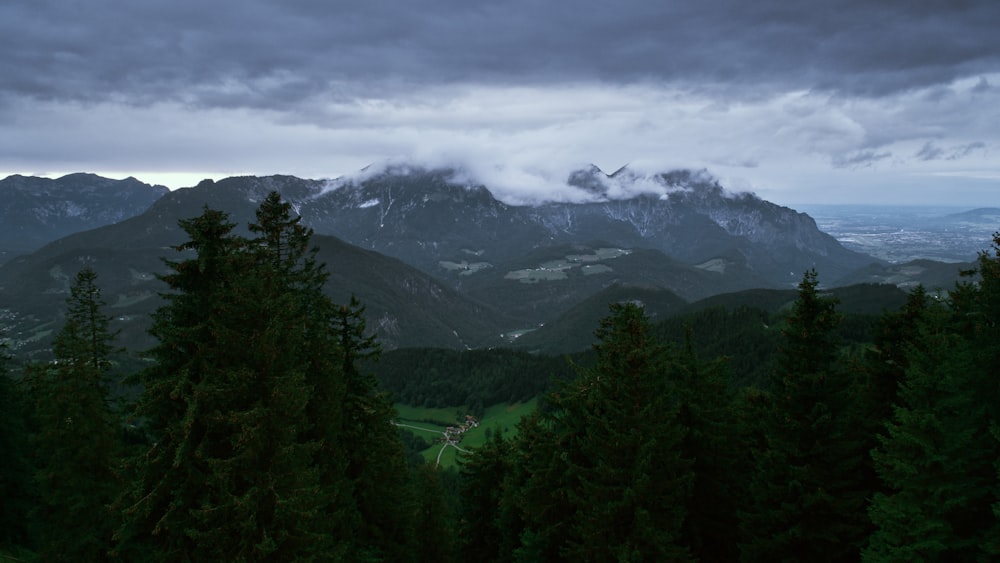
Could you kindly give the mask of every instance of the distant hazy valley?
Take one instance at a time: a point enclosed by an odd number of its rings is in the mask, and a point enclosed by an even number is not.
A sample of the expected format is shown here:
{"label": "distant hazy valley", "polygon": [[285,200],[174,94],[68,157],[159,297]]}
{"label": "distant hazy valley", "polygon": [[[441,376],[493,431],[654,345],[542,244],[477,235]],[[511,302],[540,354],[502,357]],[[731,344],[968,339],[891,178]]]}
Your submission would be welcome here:
{"label": "distant hazy valley", "polygon": [[910,206],[832,205],[802,205],[797,208],[813,217],[819,228],[833,236],[845,247],[891,262],[898,263],[924,259],[948,262],[968,262],[974,260],[978,252],[984,250],[993,233],[1000,229],[1000,208],[987,208]]}

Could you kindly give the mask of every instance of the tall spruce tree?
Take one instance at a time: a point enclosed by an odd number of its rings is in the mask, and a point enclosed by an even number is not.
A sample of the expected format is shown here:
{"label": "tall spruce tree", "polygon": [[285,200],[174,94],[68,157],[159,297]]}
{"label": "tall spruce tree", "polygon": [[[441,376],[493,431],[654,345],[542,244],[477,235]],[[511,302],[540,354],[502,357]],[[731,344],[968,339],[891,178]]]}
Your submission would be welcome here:
{"label": "tall spruce tree", "polygon": [[920,324],[930,303],[930,298],[923,286],[918,286],[909,293],[906,302],[899,311],[885,313],[876,325],[871,346],[865,352],[863,368],[869,390],[868,412],[866,417],[879,431],[892,415],[892,406],[896,403],[898,389],[904,380],[911,350],[919,336]]}
{"label": "tall spruce tree", "polygon": [[311,242],[313,231],[301,224],[301,217],[293,215],[292,205],[275,192],[270,192],[256,211],[256,221],[248,226],[255,238],[249,242],[261,271],[266,272],[273,291],[294,297],[287,301],[288,313],[296,320],[298,356],[304,363],[306,381],[312,392],[306,407],[307,424],[301,438],[316,445],[314,464],[319,484],[317,499],[329,539],[324,557],[343,560],[350,553],[358,551],[358,531],[364,524],[353,499],[353,489],[346,476],[348,461],[343,442],[344,406],[347,390],[347,384],[341,350],[341,338],[333,326],[339,309],[323,291],[329,275],[316,258],[318,250]]}
{"label": "tall spruce tree", "polygon": [[742,485],[748,478],[751,466],[745,452],[746,448],[737,419],[736,398],[730,388],[724,361],[701,362],[694,351],[689,330],[683,350],[670,354],[668,375],[680,401],[678,420],[687,431],[682,444],[683,457],[692,461],[691,470],[693,474],[692,491],[686,506],[686,517],[683,529],[683,542],[697,560],[705,562],[731,562],[738,558],[738,511],[743,500]]}
{"label": "tall spruce tree", "polygon": [[32,535],[28,514],[33,501],[32,473],[29,457],[28,429],[25,423],[26,408],[24,395],[21,388],[11,377],[7,369],[8,357],[5,336],[0,332],[0,414],[0,450],[3,454],[3,461],[0,465],[0,546],[0,552],[31,545]]}
{"label": "tall spruce tree", "polygon": [[110,406],[104,376],[111,364],[111,355],[115,351],[109,317],[105,316],[96,273],[88,266],[78,272],[72,285],[65,322],[54,342],[55,361],[51,364],[31,366],[25,375],[33,405],[32,413],[36,429],[31,441],[36,462],[35,481],[39,497],[35,516],[43,533],[40,550],[45,559],[102,560],[110,552],[113,520],[108,507],[117,491],[121,430],[117,415]]}
{"label": "tall spruce tree", "polygon": [[360,516],[360,526],[355,530],[356,558],[393,561],[405,561],[413,558],[413,516],[415,507],[404,447],[395,426],[391,422],[396,416],[395,409],[387,395],[379,390],[374,375],[361,369],[360,361],[377,359],[380,348],[373,335],[367,334],[363,307],[353,295],[349,304],[338,306],[332,319],[332,332],[338,338],[337,357],[345,382],[346,392],[343,404],[343,427],[338,445],[346,462],[345,475],[351,486],[352,498]]}
{"label": "tall spruce tree", "polygon": [[[931,298],[921,285],[911,291],[905,304],[897,311],[885,312],[874,327],[873,341],[860,359],[858,372],[860,388],[853,403],[866,442],[865,449],[870,452],[879,445],[879,438],[892,418],[893,410],[898,402],[899,389],[905,380],[912,350],[919,340],[921,324],[931,305]],[[878,475],[873,458],[869,455],[865,460],[862,473],[866,483],[865,487],[873,497],[877,492],[888,493],[889,489]],[[874,530],[870,524],[869,534]]]}
{"label": "tall spruce tree", "polygon": [[511,443],[504,439],[498,427],[483,445],[460,459],[461,491],[461,508],[459,523],[460,552],[463,560],[472,561],[501,561],[512,549],[505,545],[505,532],[511,531],[502,519],[502,504],[505,493],[505,481],[509,478],[514,455]]}
{"label": "tall spruce tree", "polygon": [[[690,461],[681,457],[685,430],[678,420],[680,403],[666,371],[673,368],[666,358],[666,348],[654,340],[642,308],[632,303],[612,305],[610,317],[603,319],[598,330],[597,363],[550,399],[552,408],[547,417],[552,439],[536,442],[540,445],[552,444],[548,457],[542,458],[546,466],[530,473],[526,485],[525,519],[528,523],[522,553],[528,553],[535,541],[546,559],[641,561],[677,561],[691,558],[681,535],[692,481]],[[552,503],[539,502],[544,490],[565,505],[557,516]],[[562,525],[552,519],[566,519]]]}
{"label": "tall spruce tree", "polygon": [[[978,286],[980,297],[978,301],[979,306],[977,338],[974,344],[981,353],[976,355],[977,367],[977,388],[982,390],[983,398],[989,407],[987,414],[989,420],[991,433],[994,439],[992,454],[993,460],[1000,460],[1000,384],[996,375],[1000,372],[1000,232],[994,232],[992,239],[991,251],[980,253],[977,268],[980,279]],[[993,518],[986,533],[989,540],[982,548],[991,558],[1000,558],[1000,462],[996,462],[996,480],[992,488],[995,501],[993,505]]]}
{"label": "tall spruce tree", "polygon": [[981,252],[976,271],[978,281],[960,283],[951,293],[946,306],[932,306],[925,312],[914,344],[907,349],[905,379],[900,388],[894,414],[872,456],[887,490],[875,495],[869,510],[876,528],[864,553],[866,561],[926,560],[990,560],[1000,556],[1000,493],[997,461],[1000,457],[998,434],[1000,390],[996,377],[1000,363],[1000,348],[997,318],[1000,313],[1000,233],[993,238],[993,253]]}
{"label": "tall spruce tree", "polygon": [[304,340],[298,295],[285,289],[280,261],[265,262],[246,240],[231,233],[234,226],[223,212],[207,209],[200,217],[180,222],[191,239],[177,249],[195,252],[195,256],[177,262],[167,261],[173,272],[162,277],[172,291],[164,296],[168,303],[155,313],[152,332],[161,342],[149,353],[155,364],[140,376],[145,389],[136,412],[147,423],[155,445],[135,461],[137,480],[118,505],[126,518],[118,533],[120,556],[169,560],[286,560],[325,553],[332,548],[324,519],[319,477],[313,463],[318,442],[303,437],[311,389],[306,378],[308,363],[300,356]]}
{"label": "tall spruce tree", "polygon": [[554,420],[559,414],[552,405],[558,403],[561,390],[557,390],[544,398],[545,410],[540,409],[519,421],[516,435],[512,440],[513,462],[503,483],[499,514],[501,535],[500,561],[530,562],[535,561],[560,561],[563,547],[569,544],[573,536],[569,515],[573,514],[577,485],[572,475],[566,471],[568,458],[579,453],[567,448],[572,437],[564,426],[556,425]]}
{"label": "tall spruce tree", "polygon": [[783,332],[784,340],[778,365],[772,377],[763,448],[755,452],[755,467],[748,506],[741,520],[744,544],[740,547],[743,561],[856,561],[866,529],[864,506],[866,493],[860,473],[865,455],[863,438],[853,433],[854,421],[850,418],[849,398],[852,382],[837,363],[838,349],[833,332],[839,321],[835,300],[819,294],[816,271],[806,272],[799,286],[799,294]]}
{"label": "tall spruce tree", "polygon": [[[991,519],[990,503],[996,498],[989,491],[995,480],[993,461],[989,456],[991,441],[986,428],[986,404],[979,401],[969,375],[974,369],[973,350],[959,337],[942,326],[946,322],[939,318],[929,320],[917,345],[912,350],[906,381],[900,390],[895,414],[873,456],[880,476],[890,490],[875,495],[869,512],[876,527],[864,555],[870,561],[933,560],[975,560],[983,556],[979,549],[984,537],[983,524]],[[948,315],[940,310],[934,317]]]}
{"label": "tall spruce tree", "polygon": [[449,563],[456,560],[456,549],[459,537],[449,510],[447,495],[442,479],[444,474],[443,470],[430,464],[426,463],[414,468],[412,477],[417,499],[415,504],[416,508],[413,527],[415,536],[419,539],[419,545],[413,548],[415,563]]}
{"label": "tall spruce tree", "polygon": [[312,235],[278,193],[270,193],[260,206],[249,239],[234,235],[226,214],[208,209],[200,217],[180,223],[191,239],[178,248],[196,256],[167,264],[174,270],[162,278],[173,290],[155,316],[152,332],[161,342],[149,354],[157,363],[140,377],[146,388],[137,410],[156,444],[133,464],[138,472],[134,487],[118,503],[127,518],[119,531],[120,555],[172,559],[232,558],[255,560],[280,560],[314,557],[329,560],[406,560],[412,557],[412,490],[401,441],[392,423],[393,405],[378,390],[373,376],[359,369],[359,362],[377,355],[377,343],[365,330],[362,306],[355,300],[338,307],[322,291],[328,276],[309,241]]}

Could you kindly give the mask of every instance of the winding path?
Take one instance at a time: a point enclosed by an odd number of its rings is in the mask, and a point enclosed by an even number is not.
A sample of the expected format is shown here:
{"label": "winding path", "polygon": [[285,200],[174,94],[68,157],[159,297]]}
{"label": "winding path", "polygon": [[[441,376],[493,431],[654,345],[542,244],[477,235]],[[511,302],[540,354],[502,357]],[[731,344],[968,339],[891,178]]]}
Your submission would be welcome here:
{"label": "winding path", "polygon": [[400,423],[394,421],[391,423],[398,427],[410,428],[435,434],[441,434],[445,439],[441,449],[439,451],[436,460],[435,467],[439,466],[441,457],[445,449],[450,446],[463,453],[469,453],[468,450],[461,448],[457,445],[457,442],[452,439],[447,432],[440,431],[432,429],[424,428],[412,425]]}

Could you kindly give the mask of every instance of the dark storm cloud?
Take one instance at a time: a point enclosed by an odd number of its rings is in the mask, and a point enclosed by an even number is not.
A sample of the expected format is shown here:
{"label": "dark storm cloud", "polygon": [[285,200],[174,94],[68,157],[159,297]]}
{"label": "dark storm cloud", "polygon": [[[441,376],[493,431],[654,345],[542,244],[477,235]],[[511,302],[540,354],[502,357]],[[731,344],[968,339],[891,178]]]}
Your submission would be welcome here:
{"label": "dark storm cloud", "polygon": [[943,178],[972,187],[965,197],[978,202],[999,177],[1000,108],[1000,5],[994,0],[905,1],[671,0],[405,0],[2,0],[0,12],[0,174],[90,171],[141,178],[178,187],[205,177],[282,172],[313,178],[348,174],[382,159],[461,167],[515,201],[548,200],[565,191],[567,174],[591,163],[612,171],[624,164],[653,173],[674,167],[705,168],[743,189],[798,199],[894,197],[882,186],[905,186],[908,198],[920,191],[930,201]]}
{"label": "dark storm cloud", "polygon": [[957,160],[965,157],[977,150],[985,150],[986,144],[982,142],[976,142],[944,148],[932,142],[927,141],[916,154],[916,158],[922,161],[945,160]]}
{"label": "dark storm cloud", "polygon": [[696,2],[604,1],[367,1],[363,2],[226,0],[154,2],[12,0],[0,5],[0,84],[3,94],[55,100],[118,101],[139,105],[166,99],[210,107],[270,107],[280,110],[316,94],[348,101],[357,97],[393,98],[420,86],[460,83],[545,85],[557,82],[662,83],[719,93],[724,97],[800,89],[875,96],[942,83],[1000,67],[1000,5],[992,1],[903,2],[875,1],[808,2],[721,0]]}
{"label": "dark storm cloud", "polygon": [[852,169],[869,168],[892,157],[892,153],[888,151],[879,152],[872,150],[863,150],[844,155],[836,156],[832,159],[832,163],[835,168],[845,168]]}

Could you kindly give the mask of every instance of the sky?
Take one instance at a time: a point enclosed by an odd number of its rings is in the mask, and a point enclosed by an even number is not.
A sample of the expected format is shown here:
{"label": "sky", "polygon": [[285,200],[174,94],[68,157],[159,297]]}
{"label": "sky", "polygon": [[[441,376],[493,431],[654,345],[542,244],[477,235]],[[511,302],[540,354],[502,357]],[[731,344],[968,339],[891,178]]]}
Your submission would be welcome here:
{"label": "sky", "polygon": [[16,174],[55,177],[80,170],[117,178],[129,176],[174,188],[238,174],[291,174],[306,178],[335,178],[388,162],[459,167],[507,200],[561,198],[569,172],[593,164],[610,173],[623,166],[650,173],[680,168],[704,169],[732,191],[750,191],[778,204],[844,203],[1000,206],[1000,3],[993,0],[817,0],[803,3],[784,0],[356,0],[4,0],[0,5],[0,177]]}

